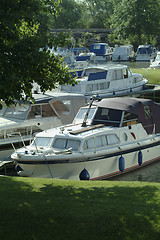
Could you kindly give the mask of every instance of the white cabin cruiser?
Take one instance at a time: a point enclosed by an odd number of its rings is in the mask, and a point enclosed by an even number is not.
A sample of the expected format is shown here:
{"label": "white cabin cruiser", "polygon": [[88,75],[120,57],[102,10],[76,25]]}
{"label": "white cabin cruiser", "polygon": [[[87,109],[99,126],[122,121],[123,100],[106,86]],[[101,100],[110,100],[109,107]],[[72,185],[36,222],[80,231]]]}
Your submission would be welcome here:
{"label": "white cabin cruiser", "polygon": [[113,176],[127,172],[144,166],[155,161],[160,160],[160,107],[151,100],[125,97],[121,98],[103,99],[99,102],[95,102],[88,107],[82,107],[77,114],[72,124],[44,131],[37,134],[33,142],[29,146],[19,149],[13,153],[11,157],[17,162],[17,171],[20,176],[66,179],[83,180],[94,180],[107,179]]}
{"label": "white cabin cruiser", "polygon": [[156,60],[152,60],[150,66],[150,68],[156,69],[160,69],[160,50],[158,53],[157,51],[157,55],[155,59]]}
{"label": "white cabin cruiser", "polygon": [[134,73],[130,70],[128,66],[119,64],[108,64],[104,66],[91,66],[83,69],[83,70],[75,71],[71,72],[77,76],[76,82],[77,80],[77,84],[73,85],[61,85],[58,87],[58,91],[62,92],[75,93],[80,93],[85,95],[87,99],[89,99],[94,95],[96,95],[102,98],[109,97],[113,97],[118,96],[127,95],[130,93],[136,93],[141,90],[144,89],[145,84],[149,81],[140,74]]}
{"label": "white cabin cruiser", "polygon": [[0,163],[7,159],[14,150],[13,147],[19,147],[25,144],[25,145],[29,144],[33,137],[35,133],[51,128],[67,124],[72,122],[80,107],[84,106],[86,104],[85,99],[83,95],[73,94],[56,93],[48,92],[48,94],[33,94],[33,97],[35,100],[33,104],[31,101],[25,103],[18,101],[14,104],[10,106],[5,107],[1,110],[0,123]]}
{"label": "white cabin cruiser", "polygon": [[112,57],[112,61],[133,61],[135,59],[135,55],[134,50],[132,45],[124,45],[122,46],[115,46]]}
{"label": "white cabin cruiser", "polygon": [[155,59],[157,54],[157,49],[151,45],[147,45],[147,44],[145,45],[140,45],[137,50],[136,59],[136,61],[150,61]]}

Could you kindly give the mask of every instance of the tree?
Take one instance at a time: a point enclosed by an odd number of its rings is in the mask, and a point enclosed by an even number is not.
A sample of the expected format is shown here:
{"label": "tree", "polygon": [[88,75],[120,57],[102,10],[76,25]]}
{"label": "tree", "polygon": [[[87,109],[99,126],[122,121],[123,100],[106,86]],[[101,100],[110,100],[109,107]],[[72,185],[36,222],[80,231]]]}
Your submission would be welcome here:
{"label": "tree", "polygon": [[54,24],[56,28],[67,29],[72,29],[81,28],[85,27],[85,22],[83,18],[84,17],[83,10],[84,10],[83,5],[82,3],[74,0],[61,0],[61,2],[59,5],[59,14],[55,15],[55,19],[54,17],[55,22]]}
{"label": "tree", "polygon": [[21,99],[25,97],[31,97],[32,84],[35,82],[40,85],[42,92],[46,91],[48,89],[53,89],[57,83],[61,84],[66,83],[72,84],[74,81],[66,68],[64,68],[61,59],[51,55],[49,51],[47,51],[46,46],[50,46],[64,43],[64,36],[57,36],[51,37],[48,30],[48,26],[51,15],[55,15],[59,1],[49,0],[1,0],[0,3],[0,65],[1,72],[0,77],[0,98],[8,104],[12,102],[15,99]]}
{"label": "tree", "polygon": [[102,0],[104,1],[98,0],[84,0],[84,2],[86,2],[87,7],[89,15],[91,16],[91,19],[89,23],[89,27],[94,28],[108,28],[110,27],[109,24],[110,17],[113,11],[113,5],[111,0]]}
{"label": "tree", "polygon": [[125,39],[127,38],[131,38],[137,36],[137,45],[142,44],[142,36],[144,35],[147,42],[149,43],[150,39],[155,35],[157,35],[157,31],[159,30],[160,26],[159,17],[160,5],[160,1],[158,0],[113,0],[114,6],[114,12],[111,18],[112,28],[115,29],[115,32]]}

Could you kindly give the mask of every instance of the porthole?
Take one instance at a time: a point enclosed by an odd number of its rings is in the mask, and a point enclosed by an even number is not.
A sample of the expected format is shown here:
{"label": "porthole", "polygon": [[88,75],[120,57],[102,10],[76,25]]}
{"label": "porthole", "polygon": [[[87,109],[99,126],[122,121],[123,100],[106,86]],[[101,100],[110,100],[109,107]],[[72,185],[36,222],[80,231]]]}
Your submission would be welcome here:
{"label": "porthole", "polygon": [[124,133],[123,136],[124,141],[127,141],[128,139],[128,137],[126,133]]}

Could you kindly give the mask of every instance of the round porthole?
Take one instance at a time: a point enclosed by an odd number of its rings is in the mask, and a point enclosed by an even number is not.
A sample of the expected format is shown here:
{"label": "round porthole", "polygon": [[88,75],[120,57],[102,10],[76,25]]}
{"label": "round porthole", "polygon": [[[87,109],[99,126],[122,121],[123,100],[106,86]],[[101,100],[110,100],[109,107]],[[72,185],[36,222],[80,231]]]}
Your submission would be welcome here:
{"label": "round porthole", "polygon": [[128,139],[128,137],[126,133],[123,134],[124,141],[127,141]]}

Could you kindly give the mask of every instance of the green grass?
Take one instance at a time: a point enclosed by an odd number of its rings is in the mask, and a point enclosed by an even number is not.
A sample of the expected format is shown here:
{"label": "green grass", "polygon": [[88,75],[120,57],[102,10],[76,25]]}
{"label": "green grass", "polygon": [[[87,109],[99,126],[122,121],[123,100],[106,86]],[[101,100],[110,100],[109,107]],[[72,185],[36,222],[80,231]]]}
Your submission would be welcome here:
{"label": "green grass", "polygon": [[147,76],[147,78],[150,84],[160,84],[160,69],[145,69],[139,68],[141,69],[132,69],[132,72],[136,73],[140,73],[141,74],[145,77]]}
{"label": "green grass", "polygon": [[93,182],[83,181],[62,180],[48,179],[37,179],[13,177],[0,177],[0,239],[3,240],[7,239],[12,240],[51,240],[81,240],[85,239],[92,240],[158,240],[160,239],[160,184],[158,183],[100,181]]}

